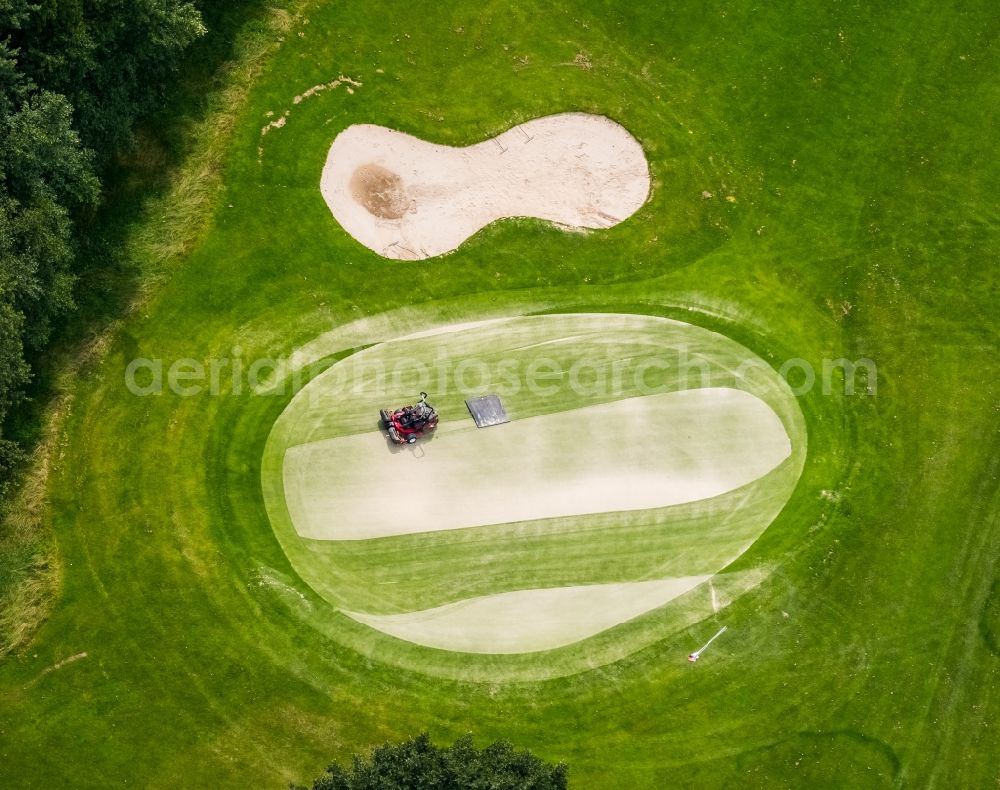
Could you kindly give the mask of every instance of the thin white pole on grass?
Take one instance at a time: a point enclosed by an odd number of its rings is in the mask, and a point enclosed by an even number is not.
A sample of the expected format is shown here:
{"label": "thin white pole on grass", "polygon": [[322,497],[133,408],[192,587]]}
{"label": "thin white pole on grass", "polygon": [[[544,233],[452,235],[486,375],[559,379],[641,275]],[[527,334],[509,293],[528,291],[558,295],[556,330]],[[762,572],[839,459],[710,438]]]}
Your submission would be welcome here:
{"label": "thin white pole on grass", "polygon": [[727,626],[724,626],[713,636],[698,650],[692,653],[688,657],[688,661],[695,662],[700,658],[701,653],[707,649],[715,639],[716,639],[727,630]]}

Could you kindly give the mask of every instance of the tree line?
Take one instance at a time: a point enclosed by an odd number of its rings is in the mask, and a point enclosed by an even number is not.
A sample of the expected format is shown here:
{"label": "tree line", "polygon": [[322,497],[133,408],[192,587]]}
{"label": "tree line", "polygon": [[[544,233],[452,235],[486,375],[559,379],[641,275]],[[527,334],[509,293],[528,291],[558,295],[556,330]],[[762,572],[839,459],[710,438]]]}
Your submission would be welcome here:
{"label": "tree line", "polygon": [[133,123],[157,104],[186,47],[206,31],[195,3],[179,0],[0,0],[0,491],[21,458],[22,450],[3,433],[32,376],[31,361],[39,357],[51,340],[54,328],[74,307],[75,270],[84,231],[101,201],[101,173],[115,154],[129,144]]}
{"label": "tree line", "polygon": [[507,741],[497,741],[481,749],[475,748],[471,734],[463,737],[449,747],[436,746],[425,733],[403,743],[385,744],[374,749],[369,756],[355,755],[347,768],[332,763],[323,775],[313,781],[310,789],[292,784],[289,790],[567,790],[568,767],[564,763],[550,764],[527,751],[518,751]]}

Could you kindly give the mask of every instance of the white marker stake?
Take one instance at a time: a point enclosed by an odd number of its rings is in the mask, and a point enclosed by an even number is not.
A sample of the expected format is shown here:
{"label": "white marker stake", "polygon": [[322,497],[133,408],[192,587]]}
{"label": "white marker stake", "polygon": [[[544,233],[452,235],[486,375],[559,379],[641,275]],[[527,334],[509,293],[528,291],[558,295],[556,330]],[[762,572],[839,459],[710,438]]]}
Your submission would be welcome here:
{"label": "white marker stake", "polygon": [[688,661],[693,663],[699,659],[702,652],[708,648],[711,643],[727,630],[727,626],[723,626],[708,642],[698,650],[692,653],[688,657]]}

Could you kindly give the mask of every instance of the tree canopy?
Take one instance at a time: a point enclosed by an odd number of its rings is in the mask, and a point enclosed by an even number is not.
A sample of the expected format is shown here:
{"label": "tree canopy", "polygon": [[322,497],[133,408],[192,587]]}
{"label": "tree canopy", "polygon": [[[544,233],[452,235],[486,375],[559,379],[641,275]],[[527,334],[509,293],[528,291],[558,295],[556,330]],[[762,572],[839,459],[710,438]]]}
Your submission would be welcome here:
{"label": "tree canopy", "polygon": [[563,764],[551,765],[525,751],[517,751],[506,741],[498,741],[481,750],[475,749],[471,735],[464,737],[449,747],[436,747],[425,733],[401,744],[386,744],[375,749],[369,758],[355,756],[349,769],[331,764],[324,775],[312,782],[311,790],[566,790],[567,767]]}
{"label": "tree canopy", "polygon": [[99,169],[128,141],[134,121],[158,101],[185,48],[205,31],[198,9],[185,0],[0,0],[0,486],[19,456],[15,444],[3,438],[2,425],[19,402],[31,375],[29,360],[44,350],[57,321],[73,308],[74,263],[85,222],[100,202]]}

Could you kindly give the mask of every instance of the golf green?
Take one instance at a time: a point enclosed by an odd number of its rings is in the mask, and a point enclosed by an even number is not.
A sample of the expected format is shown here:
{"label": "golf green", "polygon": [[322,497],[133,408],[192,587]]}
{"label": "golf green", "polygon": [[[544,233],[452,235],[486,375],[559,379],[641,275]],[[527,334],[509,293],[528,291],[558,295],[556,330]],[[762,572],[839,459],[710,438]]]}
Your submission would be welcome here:
{"label": "golf green", "polygon": [[[335,608],[374,629],[428,647],[483,654],[536,652],[576,643],[674,601],[690,611],[691,592],[744,553],[786,504],[801,470],[807,446],[803,417],[787,385],[767,364],[733,341],[682,322],[632,314],[591,313],[530,316],[440,327],[377,344],[335,363],[301,389],[276,422],[264,452],[262,487],[276,533],[300,575]],[[443,424],[414,447],[396,448],[373,423],[374,404],[401,399],[420,388],[432,389]],[[485,391],[499,391],[512,422],[481,431],[470,419],[463,400]],[[550,671],[563,673],[594,658],[583,643],[572,662],[561,661]],[[645,640],[619,636],[614,658],[643,647]],[[498,681],[503,674],[495,659],[480,676]],[[461,665],[461,676],[473,677],[473,661]],[[407,665],[421,668],[416,654]]]}

